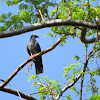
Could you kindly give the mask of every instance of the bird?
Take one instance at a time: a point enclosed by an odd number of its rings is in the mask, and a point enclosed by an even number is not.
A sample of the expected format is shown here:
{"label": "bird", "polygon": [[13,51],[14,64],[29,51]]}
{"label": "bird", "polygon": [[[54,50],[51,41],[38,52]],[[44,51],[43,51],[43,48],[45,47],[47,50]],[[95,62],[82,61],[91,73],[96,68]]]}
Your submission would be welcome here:
{"label": "bird", "polygon": [[[37,34],[33,34],[30,38],[30,40],[28,44],[27,43],[27,48],[28,54],[34,58],[34,55],[37,53],[41,52],[41,48],[39,44],[36,40],[36,38],[40,38],[39,37]],[[42,56],[37,56],[39,57],[36,57],[34,61],[35,65],[36,72],[37,76],[38,74],[43,73],[43,67],[42,60]]]}

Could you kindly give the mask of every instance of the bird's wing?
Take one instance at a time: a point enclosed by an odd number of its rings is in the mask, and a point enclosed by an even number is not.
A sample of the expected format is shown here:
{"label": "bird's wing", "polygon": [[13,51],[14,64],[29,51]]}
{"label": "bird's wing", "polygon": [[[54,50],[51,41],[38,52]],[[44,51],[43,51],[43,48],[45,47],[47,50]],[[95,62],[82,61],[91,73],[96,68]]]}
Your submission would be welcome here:
{"label": "bird's wing", "polygon": [[30,56],[31,56],[31,53],[30,53],[28,45],[27,46],[27,51]]}
{"label": "bird's wing", "polygon": [[41,52],[41,50],[40,46],[38,42],[36,42],[36,47],[37,51],[36,49],[37,53]]}
{"label": "bird's wing", "polygon": [[[41,73],[43,73],[43,67],[42,60],[42,56],[38,56],[38,57],[34,59],[36,60],[35,63],[36,73],[37,75]],[[36,42],[36,45],[35,43],[37,53],[41,52],[41,50],[40,46],[38,42]]]}

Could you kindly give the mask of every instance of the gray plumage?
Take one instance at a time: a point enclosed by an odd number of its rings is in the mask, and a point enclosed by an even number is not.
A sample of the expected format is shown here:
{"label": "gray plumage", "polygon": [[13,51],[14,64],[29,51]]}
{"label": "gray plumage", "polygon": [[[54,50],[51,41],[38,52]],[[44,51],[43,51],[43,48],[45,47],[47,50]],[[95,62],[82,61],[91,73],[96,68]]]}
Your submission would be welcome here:
{"label": "gray plumage", "polygon": [[[30,56],[31,56],[42,51],[41,50],[39,43],[37,42],[35,38],[39,37],[35,34],[33,34],[30,38],[30,40],[27,46],[27,50]],[[35,58],[35,63],[34,61],[35,65],[36,73],[37,74],[43,73],[43,69],[42,58],[41,56],[37,56],[39,57]]]}

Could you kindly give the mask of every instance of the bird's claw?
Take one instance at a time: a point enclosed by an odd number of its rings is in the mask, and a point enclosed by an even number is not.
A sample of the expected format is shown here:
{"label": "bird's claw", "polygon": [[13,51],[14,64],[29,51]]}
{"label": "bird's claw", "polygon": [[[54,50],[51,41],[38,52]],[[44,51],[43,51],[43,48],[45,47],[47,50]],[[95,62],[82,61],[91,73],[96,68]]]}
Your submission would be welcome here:
{"label": "bird's claw", "polygon": [[34,55],[29,56],[32,58],[36,57],[35,56],[35,53]]}
{"label": "bird's claw", "polygon": [[34,59],[35,55],[36,54],[30,56],[30,58],[33,59],[33,62],[37,61]]}

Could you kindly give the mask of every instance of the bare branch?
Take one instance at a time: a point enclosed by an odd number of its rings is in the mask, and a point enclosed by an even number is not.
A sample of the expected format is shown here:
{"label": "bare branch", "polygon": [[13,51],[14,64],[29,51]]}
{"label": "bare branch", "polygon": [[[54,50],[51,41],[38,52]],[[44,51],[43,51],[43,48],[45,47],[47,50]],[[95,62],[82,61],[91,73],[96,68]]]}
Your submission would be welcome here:
{"label": "bare branch", "polygon": [[95,61],[98,67],[99,68],[100,68],[97,60],[98,56],[98,54],[96,54],[96,56]]}
{"label": "bare branch", "polygon": [[37,100],[37,99],[32,97],[32,96],[24,94],[23,92],[19,92],[19,94],[18,95],[18,91],[10,88],[4,87],[6,88],[0,88],[0,91],[6,92],[14,95],[19,96],[20,93],[20,95],[21,97],[28,100]]}
{"label": "bare branch", "polygon": [[[47,21],[39,23],[37,23],[27,26],[23,27],[19,29],[8,31],[6,31],[0,32],[0,38],[10,37],[13,36],[22,34],[28,32],[39,29],[47,27],[56,26],[66,25],[79,26],[83,26],[87,27],[91,29],[97,29],[97,24],[95,24],[85,21],[73,19],[54,19],[56,20]],[[100,30],[100,23],[98,26],[98,30]]]}
{"label": "bare branch", "polygon": [[87,27],[83,27],[81,34],[80,40],[84,43],[88,44],[89,43],[98,42],[96,41],[100,39],[98,34],[98,37],[90,39],[86,39],[85,36],[87,31]]}
{"label": "bare branch", "polygon": [[81,78],[81,85],[80,92],[80,96],[79,100],[82,100],[82,92],[83,86],[84,74],[83,74]]}
{"label": "bare branch", "polygon": [[85,38],[85,36],[87,31],[87,27],[83,27],[81,34],[81,37],[80,38],[83,43],[91,43],[96,42],[96,38],[88,39]]}
{"label": "bare branch", "polygon": [[21,100],[22,100],[22,98],[17,88],[17,92]]}
{"label": "bare branch", "polygon": [[41,17],[42,21],[40,22],[45,21],[43,15],[42,14],[42,10],[40,9],[38,9],[38,11]]}
{"label": "bare branch", "polygon": [[98,48],[95,52],[94,49],[91,54],[88,55],[88,59],[90,59],[93,55],[94,57],[94,55],[98,50],[99,52]]}
{"label": "bare branch", "polygon": [[[5,82],[0,85],[1,88],[7,85],[16,74],[29,62],[33,60],[32,56],[31,58],[28,59],[15,70],[15,72],[13,72],[13,73]],[[58,39],[56,43],[52,46],[41,52],[37,53],[34,57],[35,58],[48,52],[52,50],[61,42],[62,38],[64,35],[62,37]]]}
{"label": "bare branch", "polygon": [[36,5],[34,4],[35,7],[40,17],[40,22],[41,22],[45,21],[43,16],[42,13],[42,9],[38,9]]}
{"label": "bare branch", "polygon": [[[80,96],[79,100],[82,100],[82,95],[83,85],[84,77],[84,73],[81,78],[81,85],[80,92]],[[87,62],[87,47],[85,43],[85,58]]]}

